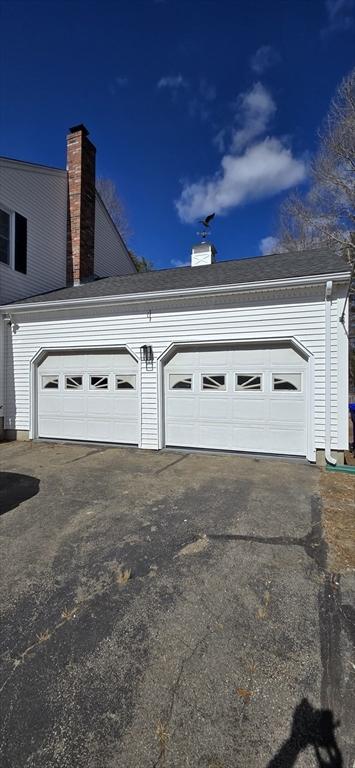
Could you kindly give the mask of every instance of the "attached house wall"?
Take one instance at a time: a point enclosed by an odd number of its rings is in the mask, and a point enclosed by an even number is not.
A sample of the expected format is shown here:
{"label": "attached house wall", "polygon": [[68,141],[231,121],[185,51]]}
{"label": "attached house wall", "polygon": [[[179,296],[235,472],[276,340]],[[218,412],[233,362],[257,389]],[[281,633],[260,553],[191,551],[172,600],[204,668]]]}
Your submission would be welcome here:
{"label": "attached house wall", "polygon": [[[16,271],[7,265],[0,263],[0,305],[56,289],[66,287],[67,210],[67,171],[0,158],[0,207],[19,213],[27,219],[27,275]],[[100,277],[131,274],[136,271],[125,245],[98,194],[96,194],[95,207],[95,249],[94,264],[95,274]]]}
{"label": "attached house wall", "polygon": [[95,237],[94,260],[94,273],[99,277],[103,277],[119,275],[124,275],[137,272],[135,268],[124,243],[119,233],[111,219],[98,193],[96,193],[95,204]]}
{"label": "attached house wall", "polygon": [[9,303],[19,299],[64,287],[66,283],[66,238],[67,216],[67,173],[63,171],[6,159],[0,159],[0,205],[27,218],[27,275],[16,271],[7,265],[0,263],[0,304]]}
{"label": "attached house wall", "polygon": [[[294,338],[313,355],[314,386],[313,395],[314,448],[324,448],[325,436],[325,361],[324,286],[258,294],[210,299],[151,304],[135,310],[129,307],[107,310],[94,309],[78,314],[69,311],[39,313],[36,319],[23,315],[17,319],[19,326],[15,332],[7,332],[7,400],[5,426],[9,429],[30,430],[30,376],[31,360],[41,348],[62,349],[78,349],[127,345],[139,359],[142,344],[152,344],[155,361],[151,370],[146,370],[145,364],[141,364],[141,407],[140,446],[155,449],[161,447],[161,415],[160,402],[162,387],[159,375],[159,358],[172,343],[232,342]],[[345,289],[339,288],[332,301],[332,354],[331,375],[332,405],[332,448],[342,450],[347,446],[347,347],[346,334],[339,320],[344,302]]]}

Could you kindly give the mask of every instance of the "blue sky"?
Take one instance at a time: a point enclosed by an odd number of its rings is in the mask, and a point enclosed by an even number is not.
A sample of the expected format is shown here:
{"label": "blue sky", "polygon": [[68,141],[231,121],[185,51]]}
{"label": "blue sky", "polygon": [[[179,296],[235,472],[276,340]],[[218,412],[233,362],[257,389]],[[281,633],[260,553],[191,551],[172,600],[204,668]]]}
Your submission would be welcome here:
{"label": "blue sky", "polygon": [[337,85],[354,64],[355,0],[127,0],[19,2],[1,1],[0,122],[0,154],[25,160],[65,167],[65,138],[68,126],[84,122],[97,149],[97,173],[114,180],[127,208],[133,233],[130,245],[139,254],[151,259],[157,268],[179,265],[187,261],[198,229],[198,216],[217,210],[212,236],[221,260],[259,255],[262,241],[274,233],[280,201],[293,187],[307,183],[308,159],[317,146],[317,131]]}

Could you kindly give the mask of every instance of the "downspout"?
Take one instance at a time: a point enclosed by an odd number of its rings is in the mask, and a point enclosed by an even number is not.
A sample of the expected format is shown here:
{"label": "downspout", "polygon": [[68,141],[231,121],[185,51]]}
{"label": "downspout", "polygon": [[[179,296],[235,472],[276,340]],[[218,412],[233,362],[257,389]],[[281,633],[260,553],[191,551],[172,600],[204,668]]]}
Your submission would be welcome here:
{"label": "downspout", "polygon": [[333,281],[329,280],[326,282],[325,295],[325,459],[326,463],[336,467],[337,461],[331,454],[331,301],[333,285]]}

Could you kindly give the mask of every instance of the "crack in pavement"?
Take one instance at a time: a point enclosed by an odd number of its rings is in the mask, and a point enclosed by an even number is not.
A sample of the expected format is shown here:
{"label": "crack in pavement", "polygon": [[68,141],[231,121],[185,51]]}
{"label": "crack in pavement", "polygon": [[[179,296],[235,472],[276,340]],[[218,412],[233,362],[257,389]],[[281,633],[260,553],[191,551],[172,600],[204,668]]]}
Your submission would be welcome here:
{"label": "crack in pavement", "polygon": [[154,472],[154,475],[158,475],[176,464],[184,460],[189,454],[183,454],[185,455],[181,456],[163,467],[159,469]]}
{"label": "crack in pavement", "polygon": [[[211,630],[207,630],[199,639],[191,650],[191,653],[182,660],[179,671],[171,690],[171,697],[166,720],[164,723],[164,727],[166,730],[166,735],[169,736],[168,727],[170,725],[173,713],[176,697],[184,671],[186,666],[193,657],[200,646],[208,636]],[[165,757],[165,742],[163,742],[160,747],[160,751],[157,760],[153,763],[152,768],[157,768],[161,762]]]}

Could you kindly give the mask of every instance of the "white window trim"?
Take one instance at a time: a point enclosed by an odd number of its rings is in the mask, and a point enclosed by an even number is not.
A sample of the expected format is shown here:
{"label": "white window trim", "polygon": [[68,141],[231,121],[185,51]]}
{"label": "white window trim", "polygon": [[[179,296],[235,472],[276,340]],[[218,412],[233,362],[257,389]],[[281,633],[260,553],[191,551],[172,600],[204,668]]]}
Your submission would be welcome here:
{"label": "white window trim", "polygon": [[282,375],[286,377],[286,381],[288,375],[295,375],[295,374],[300,376],[300,387],[295,389],[274,389],[274,377],[281,377],[280,373],[271,372],[271,393],[282,394],[289,394],[291,393],[296,394],[300,394],[304,392],[304,382],[303,371],[297,370],[293,370],[291,371],[285,372],[284,371]]}
{"label": "white window trim", "polygon": [[[180,374],[179,372],[172,371],[168,373],[168,389],[174,393],[179,392],[193,392],[194,378],[193,373],[189,373],[185,374],[185,373]],[[178,388],[174,389],[174,386],[171,386],[170,381],[170,376],[178,376],[181,380],[191,378],[191,387],[186,387]]]}
{"label": "white window trim", "polygon": [[9,262],[8,264],[2,261],[0,263],[0,267],[3,266],[14,271],[15,269],[15,211],[10,209],[4,204],[0,202],[0,209],[9,215],[10,219],[9,226]]}
{"label": "white window trim", "polygon": [[[110,386],[110,374],[108,373],[103,374],[95,373],[90,373],[89,376],[89,391],[103,391],[105,392],[112,391],[112,388]],[[92,378],[107,379],[107,387],[94,385],[90,382]]]}
{"label": "white window trim", "polygon": [[[246,370],[240,371],[234,373],[234,391],[237,393],[244,391],[249,393],[254,392],[264,392],[264,372],[254,372],[248,373]],[[250,378],[255,377],[260,377],[260,388],[250,388],[246,387],[238,386],[237,379],[238,376],[250,376]]]}
{"label": "white window trim", "polygon": [[[81,372],[76,374],[64,374],[64,390],[67,391],[72,391],[81,390],[81,392],[84,388],[84,376]],[[67,379],[73,379],[81,377],[81,384],[77,386],[72,387],[72,386],[67,387]]]}
{"label": "white window trim", "polygon": [[[213,374],[201,373],[200,378],[200,391],[204,393],[213,392],[219,392],[226,393],[228,390],[228,372],[216,372]],[[214,374],[216,376],[224,376],[224,387],[211,387],[203,388],[203,381],[204,377],[213,378]]]}
{"label": "white window trim", "polygon": [[[60,388],[60,375],[56,373],[53,374],[49,373],[45,373],[41,374],[41,390],[47,392],[58,392]],[[56,387],[46,387],[43,382],[44,382],[44,379],[50,379],[52,380],[57,379],[58,381],[58,386]]]}
{"label": "white window trim", "polygon": [[[133,392],[137,390],[137,375],[138,374],[129,372],[130,373],[119,373],[121,374],[114,373],[114,389],[115,391],[124,392]],[[135,384],[130,387],[117,387],[117,379],[119,378],[120,379],[129,381],[126,377],[130,377],[134,379],[134,383]]]}

